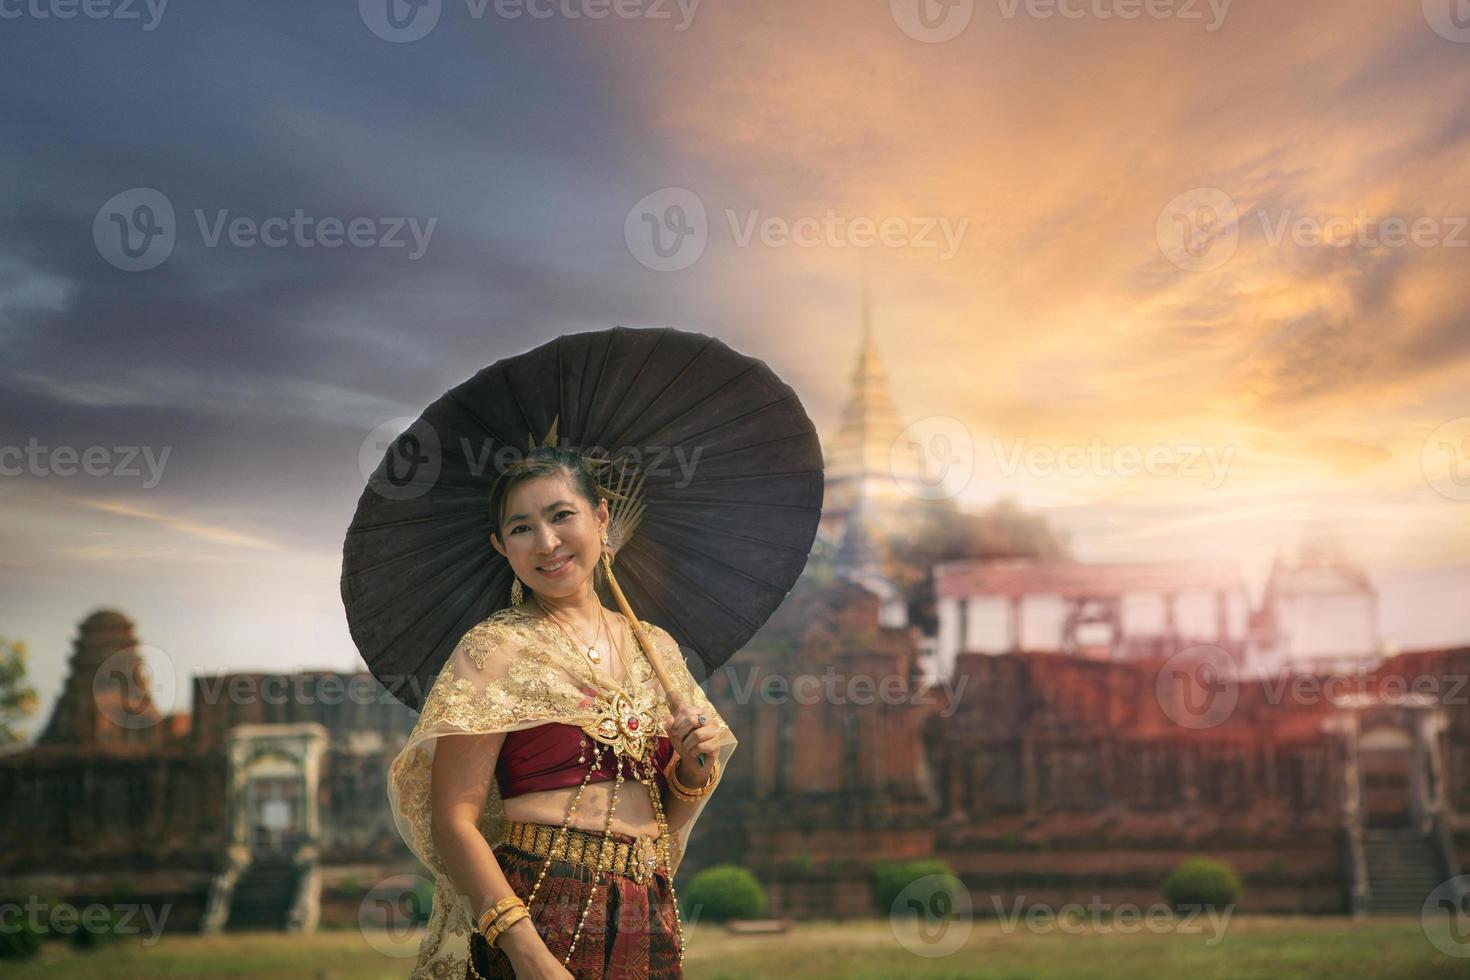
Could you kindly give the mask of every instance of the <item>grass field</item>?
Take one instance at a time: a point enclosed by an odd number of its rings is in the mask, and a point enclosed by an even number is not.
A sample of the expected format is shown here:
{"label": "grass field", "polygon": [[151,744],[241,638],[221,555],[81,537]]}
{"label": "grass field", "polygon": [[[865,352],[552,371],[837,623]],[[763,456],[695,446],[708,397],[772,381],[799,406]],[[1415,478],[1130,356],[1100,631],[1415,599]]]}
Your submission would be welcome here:
{"label": "grass field", "polygon": [[[941,946],[923,941],[913,925],[897,936],[886,920],[841,924],[807,923],[779,936],[735,936],[711,924],[687,927],[686,976],[694,980],[817,978],[959,978],[1071,980],[1133,980],[1140,977],[1191,980],[1278,980],[1285,977],[1415,980],[1470,977],[1470,958],[1448,956],[1427,940],[1417,918],[1352,921],[1344,918],[1234,917],[1220,937],[1207,923],[1197,933],[1115,934],[1096,928],[1075,933],[1010,931],[995,921],[976,922],[959,950],[940,956],[920,955],[910,950],[936,951]],[[92,953],[75,953],[65,946],[50,942],[36,960],[0,967],[7,980],[71,980],[75,978],[260,978],[264,980],[398,980],[407,976],[411,960],[383,955],[358,931],[329,931],[306,937],[266,934],[213,937],[166,936],[151,948],[131,939]]]}

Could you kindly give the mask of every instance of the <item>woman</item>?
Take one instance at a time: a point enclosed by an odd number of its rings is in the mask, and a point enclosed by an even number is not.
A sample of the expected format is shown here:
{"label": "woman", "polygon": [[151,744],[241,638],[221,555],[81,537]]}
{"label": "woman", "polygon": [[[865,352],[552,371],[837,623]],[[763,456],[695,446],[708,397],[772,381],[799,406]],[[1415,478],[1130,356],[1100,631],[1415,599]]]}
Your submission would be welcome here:
{"label": "woman", "polygon": [[[413,977],[681,977],[683,934],[672,881],[689,835],[737,741],[691,676],[672,637],[657,626],[631,623],[599,601],[594,582],[610,565],[607,503],[579,454],[541,446],[505,470],[491,492],[491,543],[516,573],[511,604],[466,632],[437,678],[406,746],[392,764],[390,793],[399,830],[436,877],[434,905]],[[678,690],[664,691],[636,638],[640,626]]]}

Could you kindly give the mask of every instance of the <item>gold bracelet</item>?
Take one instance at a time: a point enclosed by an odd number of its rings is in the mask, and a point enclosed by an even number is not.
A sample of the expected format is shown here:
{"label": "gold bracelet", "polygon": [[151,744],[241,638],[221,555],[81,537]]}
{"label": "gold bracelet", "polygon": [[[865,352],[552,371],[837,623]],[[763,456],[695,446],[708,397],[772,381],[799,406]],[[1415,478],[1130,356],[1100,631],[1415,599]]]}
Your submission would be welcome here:
{"label": "gold bracelet", "polygon": [[673,759],[665,772],[671,791],[676,798],[687,802],[691,802],[702,798],[712,792],[720,776],[720,768],[718,759],[712,760],[712,769],[705,783],[700,788],[692,788],[685,786],[677,777],[677,759]]}
{"label": "gold bracelet", "polygon": [[522,905],[508,911],[493,924],[492,930],[486,937],[488,944],[494,946],[500,935],[522,919],[529,916],[529,911]]}
{"label": "gold bracelet", "polygon": [[518,896],[512,895],[500,900],[492,907],[483,913],[478,922],[479,932],[486,934],[495,921],[508,909],[516,906],[525,907],[523,902]]}
{"label": "gold bracelet", "polygon": [[524,904],[518,896],[512,895],[501,899],[483,913],[478,922],[479,929],[483,934],[498,917],[511,907]]}
{"label": "gold bracelet", "polygon": [[514,908],[506,913],[492,926],[492,930],[487,936],[487,944],[494,946],[501,935],[520,920],[529,916],[528,910],[522,906]]}
{"label": "gold bracelet", "polygon": [[696,796],[702,796],[712,791],[720,776],[720,769],[718,759],[713,759],[710,773],[704,783],[698,787],[689,787],[678,779],[678,763],[676,759],[669,773],[671,782],[684,794]]}

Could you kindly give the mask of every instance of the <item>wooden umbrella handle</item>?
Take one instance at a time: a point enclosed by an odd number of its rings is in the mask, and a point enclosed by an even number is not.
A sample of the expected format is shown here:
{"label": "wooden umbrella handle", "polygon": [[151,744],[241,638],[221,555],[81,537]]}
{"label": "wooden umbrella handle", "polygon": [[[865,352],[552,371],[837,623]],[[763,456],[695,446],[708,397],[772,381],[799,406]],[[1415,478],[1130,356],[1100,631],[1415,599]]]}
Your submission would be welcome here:
{"label": "wooden umbrella handle", "polygon": [[[671,680],[654,645],[634,613],[609,564],[604,566],[611,591],[619,610],[629,623],[636,640],[642,648],[657,678],[667,695],[672,713],[676,714],[685,707],[686,702],[678,693]],[[707,758],[705,753],[700,753],[698,759],[699,765],[703,768]]]}

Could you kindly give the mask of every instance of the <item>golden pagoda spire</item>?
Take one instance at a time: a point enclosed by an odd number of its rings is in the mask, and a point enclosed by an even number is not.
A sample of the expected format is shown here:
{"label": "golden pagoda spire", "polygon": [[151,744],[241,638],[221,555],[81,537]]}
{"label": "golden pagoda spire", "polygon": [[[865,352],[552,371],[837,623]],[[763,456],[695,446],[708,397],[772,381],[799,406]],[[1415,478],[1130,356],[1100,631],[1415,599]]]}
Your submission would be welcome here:
{"label": "golden pagoda spire", "polygon": [[869,476],[888,473],[890,449],[900,430],[896,410],[889,389],[887,375],[875,342],[870,292],[865,274],[861,282],[861,341],[852,377],[849,397],[843,411],[839,430],[832,444],[828,470],[834,476]]}

